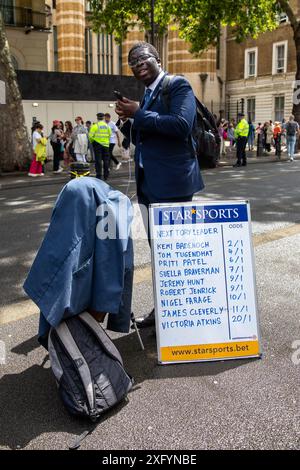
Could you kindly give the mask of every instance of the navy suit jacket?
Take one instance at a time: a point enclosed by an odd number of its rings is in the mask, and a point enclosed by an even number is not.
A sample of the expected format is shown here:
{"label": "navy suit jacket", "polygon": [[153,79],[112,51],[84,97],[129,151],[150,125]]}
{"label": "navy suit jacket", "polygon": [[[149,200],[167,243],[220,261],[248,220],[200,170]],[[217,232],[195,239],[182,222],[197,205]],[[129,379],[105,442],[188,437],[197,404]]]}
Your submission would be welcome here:
{"label": "navy suit jacket", "polygon": [[150,100],[146,107],[137,111],[134,116],[132,131],[132,141],[136,145],[135,156],[137,189],[139,195],[139,155],[141,155],[144,169],[144,177],[147,185],[157,202],[177,198],[189,196],[200,190],[204,187],[197,159],[192,145],[191,136],[196,117],[196,105],[193,91],[187,80],[180,76],[174,76],[169,84],[169,109],[167,109],[162,96],[162,88],[163,78],[153,92]]}

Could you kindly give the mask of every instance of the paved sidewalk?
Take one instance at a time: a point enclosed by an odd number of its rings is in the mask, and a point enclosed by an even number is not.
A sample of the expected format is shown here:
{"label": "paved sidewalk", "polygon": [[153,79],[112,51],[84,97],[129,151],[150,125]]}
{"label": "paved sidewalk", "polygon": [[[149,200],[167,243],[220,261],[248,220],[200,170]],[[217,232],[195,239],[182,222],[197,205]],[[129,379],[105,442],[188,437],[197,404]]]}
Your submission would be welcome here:
{"label": "paved sidewalk", "polygon": [[[247,159],[247,164],[260,163],[269,163],[274,162],[272,163],[280,162],[284,161],[289,162],[286,150],[282,151],[280,159],[275,156],[275,151],[273,148],[269,154],[264,153],[263,156],[257,156],[256,150],[252,151],[246,151]],[[226,155],[222,156],[218,166],[230,166],[236,163],[236,150],[235,148],[231,150],[226,146]],[[295,153],[294,158],[296,159],[300,158],[300,153]]]}
{"label": "paved sidewalk", "polygon": [[[55,184],[59,181],[62,183],[70,181],[68,169],[59,174],[53,174],[52,169],[52,162],[49,162],[47,166],[45,176],[36,178],[28,177],[27,172],[18,172],[4,173],[0,174],[0,189],[11,189],[15,187],[22,188],[20,187],[37,186]],[[281,158],[279,160],[275,155],[275,151],[272,149],[271,153],[258,158],[255,151],[247,152],[247,160],[248,164],[273,163],[286,161],[289,162],[286,151],[282,152]],[[121,168],[117,171],[113,168],[111,171],[108,183],[112,183],[117,180],[125,178],[127,179],[131,173],[131,179],[134,180],[134,163],[133,161],[129,163],[123,161]],[[227,146],[226,155],[221,157],[218,167],[231,167],[236,161],[236,152],[234,148],[231,152]],[[94,166],[92,163],[91,176],[95,176],[94,171]],[[295,160],[300,159],[300,153],[295,154]]]}
{"label": "paved sidewalk", "polygon": [[[33,177],[29,177],[26,172],[16,172],[4,173],[0,174],[0,189],[12,189],[16,187],[20,188],[24,187],[57,184],[57,182],[66,183],[70,180],[69,170],[67,169],[62,172],[58,174],[54,174],[52,170],[52,162],[49,162],[46,168],[45,176]],[[133,161],[129,163],[124,162],[119,170],[112,169],[110,173],[109,179],[107,182],[109,183],[116,180],[116,179],[127,178],[131,168],[131,172],[134,179],[134,170]],[[91,164],[91,176],[95,176],[94,164]]]}
{"label": "paved sidewalk", "polygon": [[[240,199],[250,200],[256,272],[256,281],[263,356],[261,360],[251,359],[157,366],[157,343],[151,331],[140,331],[146,348],[141,352],[135,331],[127,335],[110,333],[123,358],[126,369],[135,379],[136,387],[129,396],[129,400],[107,414],[81,445],[82,450],[148,449],[152,454],[158,449],[180,450],[185,449],[266,449],[300,449],[299,408],[299,295],[300,212],[298,183],[300,172],[300,160],[293,163],[272,164],[260,166],[252,164],[250,156],[247,168],[222,167],[204,171],[206,189],[201,196],[204,201]],[[62,183],[45,186],[26,186],[0,192],[1,206],[1,294],[0,305],[1,341],[7,356],[0,369],[0,415],[1,426],[0,449],[53,450],[65,450],[87,427],[86,422],[68,415],[61,402],[48,361],[43,363],[47,352],[37,343],[38,315],[22,290],[22,285],[46,230],[59,186],[63,186],[63,177],[58,175]],[[149,247],[142,241],[135,251],[135,261],[141,268],[134,273],[133,310],[137,317],[146,315],[153,306],[152,272],[149,265],[141,267],[150,257]],[[126,192],[128,175],[122,178],[118,176],[112,183]],[[132,197],[135,190],[133,182],[129,191]],[[11,181],[17,177],[3,177]]]}

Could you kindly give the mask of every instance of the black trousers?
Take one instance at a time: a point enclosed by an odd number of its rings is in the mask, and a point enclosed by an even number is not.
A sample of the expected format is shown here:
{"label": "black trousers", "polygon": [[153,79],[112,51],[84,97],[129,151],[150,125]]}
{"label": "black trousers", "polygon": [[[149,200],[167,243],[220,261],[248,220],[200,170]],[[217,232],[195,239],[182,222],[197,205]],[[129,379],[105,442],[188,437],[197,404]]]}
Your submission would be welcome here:
{"label": "black trousers", "polygon": [[246,151],[247,137],[241,137],[239,136],[237,140],[237,150],[236,154],[237,158],[237,163],[240,164],[243,162],[244,163],[246,163]]}
{"label": "black trousers", "polygon": [[281,136],[279,133],[275,139],[274,138],[275,142],[275,155],[279,157],[280,155],[281,157]]}
{"label": "black trousers", "polygon": [[51,145],[53,149],[53,171],[57,171],[59,168],[59,163],[61,159],[61,143],[59,142],[52,142],[51,140]]}
{"label": "black trousers", "polygon": [[100,179],[102,178],[102,162],[103,160],[103,165],[104,177],[105,181],[108,178],[109,174],[109,148],[102,145],[97,142],[93,142],[93,145],[95,157],[95,161],[96,177]]}

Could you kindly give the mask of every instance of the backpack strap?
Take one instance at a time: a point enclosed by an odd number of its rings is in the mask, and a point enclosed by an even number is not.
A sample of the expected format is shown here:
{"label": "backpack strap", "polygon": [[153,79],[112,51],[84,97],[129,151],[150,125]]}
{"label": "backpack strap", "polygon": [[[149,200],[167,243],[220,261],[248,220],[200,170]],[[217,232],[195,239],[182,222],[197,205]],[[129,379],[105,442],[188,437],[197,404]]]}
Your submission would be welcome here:
{"label": "backpack strap", "polygon": [[164,76],[162,84],[162,99],[165,109],[166,107],[167,112],[169,112],[170,108],[170,100],[169,87],[171,82],[174,77],[174,75],[168,75],[168,74]]}
{"label": "backpack strap", "polygon": [[67,352],[76,366],[81,379],[85,389],[91,413],[95,410],[95,393],[93,385],[93,381],[91,375],[89,367],[84,357],[80,351],[66,323],[67,322],[63,322],[54,329]]}
{"label": "backpack strap", "polygon": [[123,366],[123,361],[121,356],[118,350],[110,338],[105,331],[101,326],[99,322],[97,322],[88,312],[84,312],[80,314],[79,313],[79,317],[82,321],[85,324],[89,327],[96,336],[101,343],[106,353],[119,362]]}

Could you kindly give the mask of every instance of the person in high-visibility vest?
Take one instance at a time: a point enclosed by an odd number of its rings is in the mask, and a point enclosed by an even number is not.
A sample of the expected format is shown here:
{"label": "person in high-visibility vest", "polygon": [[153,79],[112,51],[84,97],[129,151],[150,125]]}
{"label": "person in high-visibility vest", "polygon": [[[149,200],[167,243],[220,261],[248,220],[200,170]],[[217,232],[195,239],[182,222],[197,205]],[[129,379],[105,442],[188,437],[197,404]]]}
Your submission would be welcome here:
{"label": "person in high-visibility vest", "polygon": [[94,149],[95,159],[96,177],[100,179],[102,178],[102,161],[103,159],[104,176],[104,180],[107,180],[109,175],[109,146],[111,134],[111,129],[104,120],[104,113],[98,113],[97,116],[98,122],[94,124],[90,127],[89,134],[89,139],[92,144]]}
{"label": "person in high-visibility vest", "polygon": [[238,116],[239,121],[235,129],[234,133],[236,140],[237,144],[237,152],[236,150],[237,161],[235,165],[232,166],[236,167],[245,166],[247,165],[246,154],[246,147],[249,131],[249,125],[243,113],[239,113]]}

